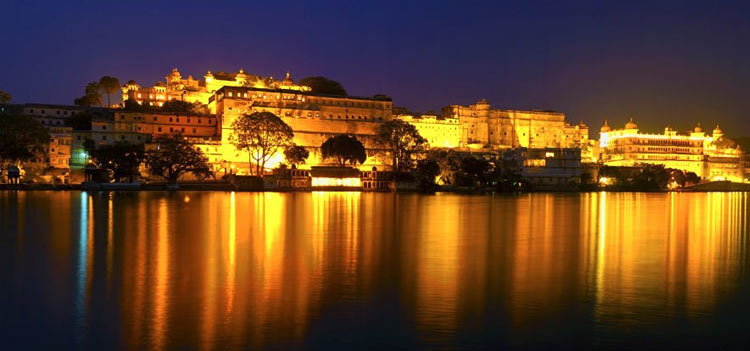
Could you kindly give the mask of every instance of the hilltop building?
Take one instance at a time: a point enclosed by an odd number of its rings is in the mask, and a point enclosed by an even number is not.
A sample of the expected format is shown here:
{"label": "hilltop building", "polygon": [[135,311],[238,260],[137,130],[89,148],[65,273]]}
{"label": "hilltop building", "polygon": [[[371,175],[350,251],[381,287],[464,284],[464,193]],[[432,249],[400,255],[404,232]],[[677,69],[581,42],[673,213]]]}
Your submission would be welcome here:
{"label": "hilltop building", "polygon": [[467,106],[453,105],[444,107],[442,111],[443,117],[458,119],[460,126],[460,143],[461,147],[476,148],[506,149],[522,147],[529,148],[584,148],[590,145],[588,137],[588,127],[582,123],[575,125],[566,122],[564,113],[535,110],[531,111],[492,109],[486,99],[481,99],[476,104]]}
{"label": "hilltop building", "polygon": [[161,107],[165,101],[178,100],[193,103],[207,104],[216,91],[223,87],[250,87],[262,89],[278,89],[305,92],[309,92],[312,88],[305,86],[294,84],[288,71],[284,80],[278,82],[271,77],[264,77],[246,73],[242,68],[238,72],[230,73],[219,72],[213,73],[209,71],[204,75],[203,80],[195,79],[190,74],[185,80],[175,67],[165,78],[165,82],[158,82],[150,87],[141,86],[136,82],[132,80],[122,86],[123,101],[133,100],[142,105]]}
{"label": "hilltop building", "polygon": [[642,133],[632,118],[622,128],[616,129],[611,128],[606,120],[600,131],[599,145],[601,162],[606,165],[619,166],[632,166],[638,163],[661,164],[668,168],[678,169],[694,173],[703,179],[712,180],[729,180],[741,183],[745,178],[745,172],[743,158],[743,152],[735,141],[725,136],[718,124],[711,134],[704,132],[700,123],[691,131],[681,134],[669,126],[666,127],[663,134]]}

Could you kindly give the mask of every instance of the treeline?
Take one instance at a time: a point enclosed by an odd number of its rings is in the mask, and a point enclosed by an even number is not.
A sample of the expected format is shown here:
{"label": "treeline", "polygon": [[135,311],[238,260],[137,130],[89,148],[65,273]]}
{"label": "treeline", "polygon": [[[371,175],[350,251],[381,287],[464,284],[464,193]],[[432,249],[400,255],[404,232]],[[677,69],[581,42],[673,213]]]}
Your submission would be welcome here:
{"label": "treeline", "polygon": [[677,169],[667,168],[663,165],[657,164],[638,164],[631,167],[603,166],[599,169],[599,184],[604,187],[614,190],[635,191],[656,191],[671,187],[681,187],[696,184],[700,182],[700,178],[693,172],[687,172]]}
{"label": "treeline", "polygon": [[140,167],[144,164],[150,174],[161,178],[172,184],[177,183],[178,179],[185,174],[190,173],[201,179],[214,176],[208,164],[208,158],[194,145],[183,137],[178,135],[161,135],[148,144],[136,144],[118,141],[114,143],[97,146],[93,140],[87,139],[84,143],[84,147],[92,164],[96,165],[99,170],[105,174],[103,181],[112,181],[117,182],[132,181],[141,176]]}

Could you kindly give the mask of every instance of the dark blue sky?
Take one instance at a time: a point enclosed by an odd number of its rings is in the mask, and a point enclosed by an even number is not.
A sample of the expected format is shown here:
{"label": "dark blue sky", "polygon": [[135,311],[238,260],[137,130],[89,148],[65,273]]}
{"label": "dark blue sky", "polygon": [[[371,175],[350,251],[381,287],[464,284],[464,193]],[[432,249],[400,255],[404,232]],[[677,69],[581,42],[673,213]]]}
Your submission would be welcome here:
{"label": "dark blue sky", "polygon": [[341,82],[352,95],[389,94],[397,105],[420,111],[437,110],[447,104],[469,104],[486,97],[495,108],[550,109],[565,112],[572,121],[584,120],[596,131],[605,118],[620,126],[633,114],[642,129],[661,130],[667,122],[680,130],[690,128],[699,120],[706,124],[720,123],[729,135],[749,135],[750,89],[750,2],[686,1],[553,1],[471,2],[341,1],[277,2],[208,4],[204,1],[158,2],[121,1],[104,4],[97,0],[72,5],[64,1],[32,2],[11,0],[3,4],[0,25],[0,89],[12,93],[14,102],[72,103],[73,98],[82,95],[85,84],[107,74],[149,85],[163,78],[175,66],[185,75],[202,76],[207,71],[233,71],[243,67],[247,72],[280,77],[289,69],[295,79],[310,75],[324,75]]}

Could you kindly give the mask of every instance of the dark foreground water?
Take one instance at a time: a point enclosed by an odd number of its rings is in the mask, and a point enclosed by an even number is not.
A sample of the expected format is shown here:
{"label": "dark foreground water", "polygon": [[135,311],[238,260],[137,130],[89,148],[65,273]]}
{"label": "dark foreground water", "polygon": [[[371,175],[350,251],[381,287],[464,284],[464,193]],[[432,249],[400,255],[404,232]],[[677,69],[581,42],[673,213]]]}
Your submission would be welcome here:
{"label": "dark foreground water", "polygon": [[588,348],[655,347],[728,349],[745,347],[750,319],[750,275],[748,268],[748,194],[739,193],[659,194],[610,193],[491,196],[312,193],[135,192],[129,193],[19,192],[0,191],[0,349],[166,349],[195,350],[244,349],[407,349]]}

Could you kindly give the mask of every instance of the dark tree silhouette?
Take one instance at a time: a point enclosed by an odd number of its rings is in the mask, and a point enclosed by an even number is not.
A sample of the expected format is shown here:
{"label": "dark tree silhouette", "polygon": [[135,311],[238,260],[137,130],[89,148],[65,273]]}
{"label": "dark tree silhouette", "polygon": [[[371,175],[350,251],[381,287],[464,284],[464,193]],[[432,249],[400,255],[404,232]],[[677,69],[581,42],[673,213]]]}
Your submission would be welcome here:
{"label": "dark tree silhouette", "polygon": [[347,96],[347,92],[339,82],[320,76],[312,76],[301,79],[298,84],[311,87],[312,92],[320,94],[343,96]]}
{"label": "dark tree silhouette", "polygon": [[113,94],[120,90],[120,85],[119,80],[115,77],[108,76],[104,76],[100,78],[98,85],[101,90],[106,94],[107,98],[107,107],[111,107],[111,99],[110,101],[111,94]]}
{"label": "dark tree silhouette", "polygon": [[347,162],[352,165],[360,164],[364,163],[367,158],[366,151],[362,144],[356,137],[343,134],[328,138],[321,146],[322,157],[325,159],[333,158],[338,162],[340,166],[345,166]]}
{"label": "dark tree silhouette", "polygon": [[90,154],[91,159],[98,165],[100,169],[106,170],[115,182],[119,182],[126,178],[131,180],[135,177],[140,175],[139,167],[146,157],[143,144],[133,144],[126,142],[118,142],[113,144],[96,147]]}
{"label": "dark tree silhouette", "polygon": [[35,157],[40,153],[44,152],[49,143],[49,136],[48,132],[44,126],[32,117],[16,113],[0,113],[0,165],[5,166],[12,164],[16,165],[21,162],[29,160]]}
{"label": "dark tree silhouette", "polygon": [[393,169],[397,172],[406,172],[413,168],[413,162],[412,156],[427,149],[428,145],[427,141],[421,136],[413,125],[398,119],[381,124],[378,128],[376,137],[379,144],[383,146],[391,156]]}
{"label": "dark tree silhouette", "polygon": [[85,92],[84,96],[74,99],[74,105],[89,107],[94,106],[102,106],[102,99],[101,99],[99,83],[95,82],[89,82],[85,88]]}
{"label": "dark tree silhouette", "polygon": [[178,134],[173,136],[167,135],[161,135],[153,141],[153,148],[147,152],[146,163],[151,174],[162,177],[171,184],[176,184],[179,178],[186,173],[191,173],[200,178],[210,177],[212,173],[207,163],[209,159],[196,147],[182,136]]}
{"label": "dark tree silhouette", "polygon": [[303,147],[298,145],[292,145],[284,150],[284,153],[286,160],[290,165],[295,166],[306,163],[305,161],[309,156],[309,151]]}

